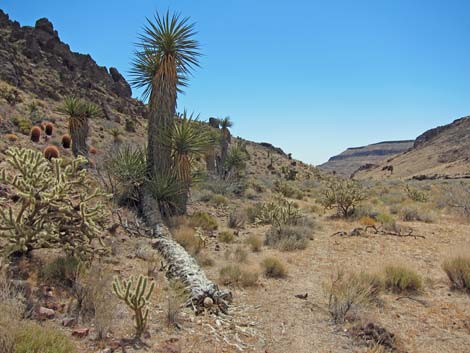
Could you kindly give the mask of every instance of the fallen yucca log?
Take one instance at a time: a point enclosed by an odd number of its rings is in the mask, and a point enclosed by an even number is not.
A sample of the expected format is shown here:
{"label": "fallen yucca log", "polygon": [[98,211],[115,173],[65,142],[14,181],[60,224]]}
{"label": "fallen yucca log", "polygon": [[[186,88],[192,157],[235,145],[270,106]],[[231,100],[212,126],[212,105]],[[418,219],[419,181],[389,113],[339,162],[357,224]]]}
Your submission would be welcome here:
{"label": "fallen yucca log", "polygon": [[168,278],[177,278],[184,284],[189,296],[188,300],[186,304],[194,309],[196,313],[203,312],[205,308],[216,313],[220,311],[226,314],[228,306],[232,299],[231,292],[220,290],[216,284],[209,280],[202,269],[197,263],[195,259],[177,242],[173,238],[168,228],[163,224],[158,204],[155,199],[151,197],[149,192],[144,192],[141,198],[143,210],[142,211],[146,221],[147,226],[151,228],[151,235],[153,239],[152,245],[160,253],[167,265],[166,269]]}

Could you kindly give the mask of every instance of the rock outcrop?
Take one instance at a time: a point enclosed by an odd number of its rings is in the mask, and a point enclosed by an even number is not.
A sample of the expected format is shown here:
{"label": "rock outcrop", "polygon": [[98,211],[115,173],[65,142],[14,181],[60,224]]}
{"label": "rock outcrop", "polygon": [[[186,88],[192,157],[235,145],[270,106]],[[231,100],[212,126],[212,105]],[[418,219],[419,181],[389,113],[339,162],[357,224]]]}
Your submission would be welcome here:
{"label": "rock outcrop", "polygon": [[0,10],[0,79],[23,90],[34,94],[40,99],[49,98],[55,100],[59,100],[68,95],[75,95],[87,98],[101,105],[106,105],[123,114],[130,115],[142,115],[144,108],[143,103],[131,97],[131,88],[125,79],[116,68],[107,68],[96,64],[90,55],[72,52],[69,46],[61,41],[58,33],[47,18],[38,19],[34,27],[26,26],[21,26],[18,22],[10,20],[7,14]]}

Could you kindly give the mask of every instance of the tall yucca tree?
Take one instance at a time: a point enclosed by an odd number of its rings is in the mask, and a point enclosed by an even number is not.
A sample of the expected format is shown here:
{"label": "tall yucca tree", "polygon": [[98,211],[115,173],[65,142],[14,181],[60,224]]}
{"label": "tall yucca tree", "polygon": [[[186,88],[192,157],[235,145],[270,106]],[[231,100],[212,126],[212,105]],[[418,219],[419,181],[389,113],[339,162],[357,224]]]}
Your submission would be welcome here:
{"label": "tall yucca tree", "polygon": [[231,134],[229,128],[233,126],[233,122],[231,120],[228,116],[220,120],[221,137],[220,141],[221,145],[221,155],[218,167],[219,173],[222,176],[224,176],[226,171],[225,168],[225,163],[227,156],[228,152],[228,148],[231,141]]}
{"label": "tall yucca tree", "polygon": [[71,96],[65,98],[60,109],[60,111],[68,116],[68,126],[70,135],[72,139],[72,151],[75,156],[81,155],[87,157],[88,155],[88,149],[86,141],[89,133],[89,119],[99,116],[101,114],[101,110],[95,103],[87,102],[79,98]]}
{"label": "tall yucca tree", "polygon": [[147,157],[149,174],[158,173],[168,173],[172,167],[171,149],[164,143],[164,139],[172,125],[176,111],[177,95],[187,84],[189,76],[194,68],[199,66],[199,44],[193,37],[195,36],[194,23],[190,23],[189,17],[183,18],[178,14],[171,14],[168,10],[164,15],[156,14],[153,20],[147,19],[147,24],[144,28],[144,32],[140,37],[131,72],[132,78],[131,82],[135,87],[144,88],[143,98],[148,100],[149,111],[148,116],[148,146]]}

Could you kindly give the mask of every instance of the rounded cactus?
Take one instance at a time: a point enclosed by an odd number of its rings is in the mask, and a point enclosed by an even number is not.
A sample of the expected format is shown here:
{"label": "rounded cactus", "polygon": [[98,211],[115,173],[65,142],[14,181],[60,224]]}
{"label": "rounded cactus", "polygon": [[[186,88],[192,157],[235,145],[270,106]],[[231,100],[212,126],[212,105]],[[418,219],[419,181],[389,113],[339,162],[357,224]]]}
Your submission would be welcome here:
{"label": "rounded cactus", "polygon": [[59,150],[56,146],[52,145],[48,145],[44,150],[44,157],[49,160],[50,160],[53,158],[59,158],[60,154]]}
{"label": "rounded cactus", "polygon": [[9,142],[16,142],[18,140],[18,136],[14,134],[7,134],[6,137],[7,138]]}
{"label": "rounded cactus", "polygon": [[46,135],[51,136],[53,132],[54,126],[52,123],[47,123],[45,126],[45,131]]}
{"label": "rounded cactus", "polygon": [[96,154],[97,153],[97,149],[94,147],[90,147],[89,149],[89,153],[92,154]]}
{"label": "rounded cactus", "polygon": [[70,135],[66,134],[62,136],[62,144],[63,148],[67,149],[70,148],[71,144],[71,139]]}
{"label": "rounded cactus", "polygon": [[38,143],[40,139],[41,135],[41,128],[38,126],[34,126],[31,130],[30,136],[32,141],[36,143]]}

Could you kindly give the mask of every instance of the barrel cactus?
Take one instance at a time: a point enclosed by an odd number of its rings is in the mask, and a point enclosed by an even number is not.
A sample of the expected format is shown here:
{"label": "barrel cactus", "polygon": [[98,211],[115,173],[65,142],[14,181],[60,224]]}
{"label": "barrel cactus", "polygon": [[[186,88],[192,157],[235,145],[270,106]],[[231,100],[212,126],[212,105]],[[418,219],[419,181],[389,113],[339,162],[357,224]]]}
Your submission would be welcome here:
{"label": "barrel cactus", "polygon": [[56,146],[52,145],[48,145],[44,150],[44,157],[49,160],[51,160],[54,158],[59,158],[60,154],[59,150]]}
{"label": "barrel cactus", "polygon": [[40,139],[41,135],[41,128],[38,126],[34,126],[31,130],[30,136],[32,141],[36,143],[38,143]]}

